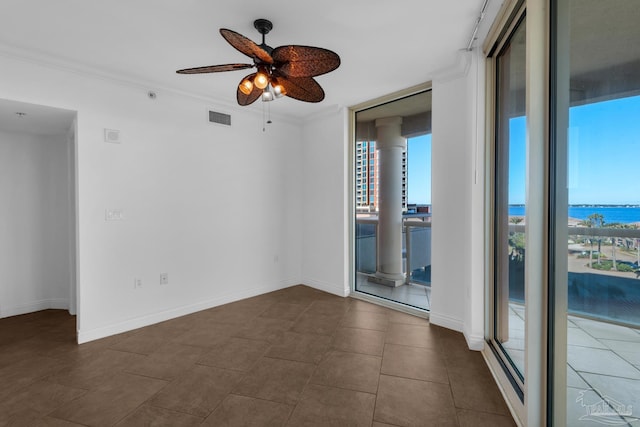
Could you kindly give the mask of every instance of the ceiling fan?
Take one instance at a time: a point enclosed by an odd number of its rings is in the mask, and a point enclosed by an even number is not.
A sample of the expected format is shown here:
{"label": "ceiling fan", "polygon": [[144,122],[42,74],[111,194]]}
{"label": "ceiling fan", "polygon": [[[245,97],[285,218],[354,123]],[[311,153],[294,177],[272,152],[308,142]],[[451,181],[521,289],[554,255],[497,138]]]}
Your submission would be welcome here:
{"label": "ceiling fan", "polygon": [[243,78],[238,86],[237,93],[237,103],[243,106],[249,105],[261,97],[263,101],[271,101],[275,98],[286,96],[302,101],[311,102],[319,102],[323,100],[325,95],[322,88],[313,77],[327,73],[336,69],[340,64],[340,57],[335,53],[326,49],[315,47],[296,45],[288,45],[272,48],[265,43],[265,35],[271,31],[273,26],[269,20],[263,19],[256,19],[253,25],[262,36],[262,43],[258,45],[243,35],[228,29],[219,29],[223,38],[239,51],[253,59],[253,64],[236,63],[192,68],[177,70],[178,74],[194,74],[233,71],[256,67],[257,71]]}

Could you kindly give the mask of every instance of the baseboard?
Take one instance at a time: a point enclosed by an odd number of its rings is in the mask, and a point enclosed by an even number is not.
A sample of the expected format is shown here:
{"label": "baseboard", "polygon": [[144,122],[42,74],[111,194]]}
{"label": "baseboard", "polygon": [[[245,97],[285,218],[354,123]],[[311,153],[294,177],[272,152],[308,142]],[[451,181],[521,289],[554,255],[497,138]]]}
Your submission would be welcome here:
{"label": "baseboard", "polygon": [[130,319],[120,322],[92,329],[78,331],[78,343],[80,344],[140,328],[176,318],[229,303],[275,291],[300,284],[299,278],[295,278],[268,285],[253,288],[238,292],[229,293],[219,297],[197,303],[169,309]]}
{"label": "baseboard", "polygon": [[305,278],[302,280],[302,284],[322,291],[343,297],[349,296],[350,292],[349,287],[344,285],[334,284],[310,278]]}
{"label": "baseboard", "polygon": [[45,299],[14,306],[4,307],[0,307],[0,318],[15,316],[50,309],[69,309],[69,301],[66,299],[57,299]]}
{"label": "baseboard", "polygon": [[483,351],[485,346],[485,340],[483,336],[476,335],[470,334],[465,331],[464,330],[463,334],[470,350]]}
{"label": "baseboard", "polygon": [[59,299],[50,299],[50,305],[49,309],[69,310],[69,300],[67,299],[63,299],[57,298]]}
{"label": "baseboard", "polygon": [[463,322],[459,319],[449,316],[441,314],[431,311],[429,317],[432,324],[447,328],[459,332],[463,332]]}

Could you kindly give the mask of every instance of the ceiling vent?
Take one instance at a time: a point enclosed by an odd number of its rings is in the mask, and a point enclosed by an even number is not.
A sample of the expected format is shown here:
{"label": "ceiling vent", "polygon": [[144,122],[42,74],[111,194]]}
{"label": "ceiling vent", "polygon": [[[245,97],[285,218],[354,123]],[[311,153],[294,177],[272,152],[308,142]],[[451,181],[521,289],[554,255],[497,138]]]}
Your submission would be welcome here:
{"label": "ceiling vent", "polygon": [[213,111],[209,111],[209,122],[214,123],[230,126],[231,124],[231,115]]}

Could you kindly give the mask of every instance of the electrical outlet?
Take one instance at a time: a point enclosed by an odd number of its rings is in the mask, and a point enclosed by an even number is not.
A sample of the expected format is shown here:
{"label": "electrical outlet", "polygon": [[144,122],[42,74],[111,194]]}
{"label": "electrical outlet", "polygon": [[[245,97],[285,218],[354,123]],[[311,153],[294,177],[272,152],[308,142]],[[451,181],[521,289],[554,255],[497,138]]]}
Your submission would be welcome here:
{"label": "electrical outlet", "polygon": [[105,220],[108,221],[123,221],[124,219],[124,214],[122,209],[106,209],[105,212]]}
{"label": "electrical outlet", "polygon": [[142,279],[138,278],[134,278],[134,289],[138,289],[142,288]]}
{"label": "electrical outlet", "polygon": [[168,280],[168,273],[161,273],[160,276],[160,285],[166,285],[169,283]]}

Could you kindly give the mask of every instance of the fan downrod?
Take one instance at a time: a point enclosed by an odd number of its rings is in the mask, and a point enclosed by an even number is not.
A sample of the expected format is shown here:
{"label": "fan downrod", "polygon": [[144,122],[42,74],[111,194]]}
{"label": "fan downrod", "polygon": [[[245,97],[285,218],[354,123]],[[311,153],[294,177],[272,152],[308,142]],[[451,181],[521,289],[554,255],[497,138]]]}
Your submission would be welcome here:
{"label": "fan downrod", "polygon": [[254,22],[254,26],[259,33],[263,35],[267,34],[272,30],[273,26],[272,22],[266,19],[256,19]]}

